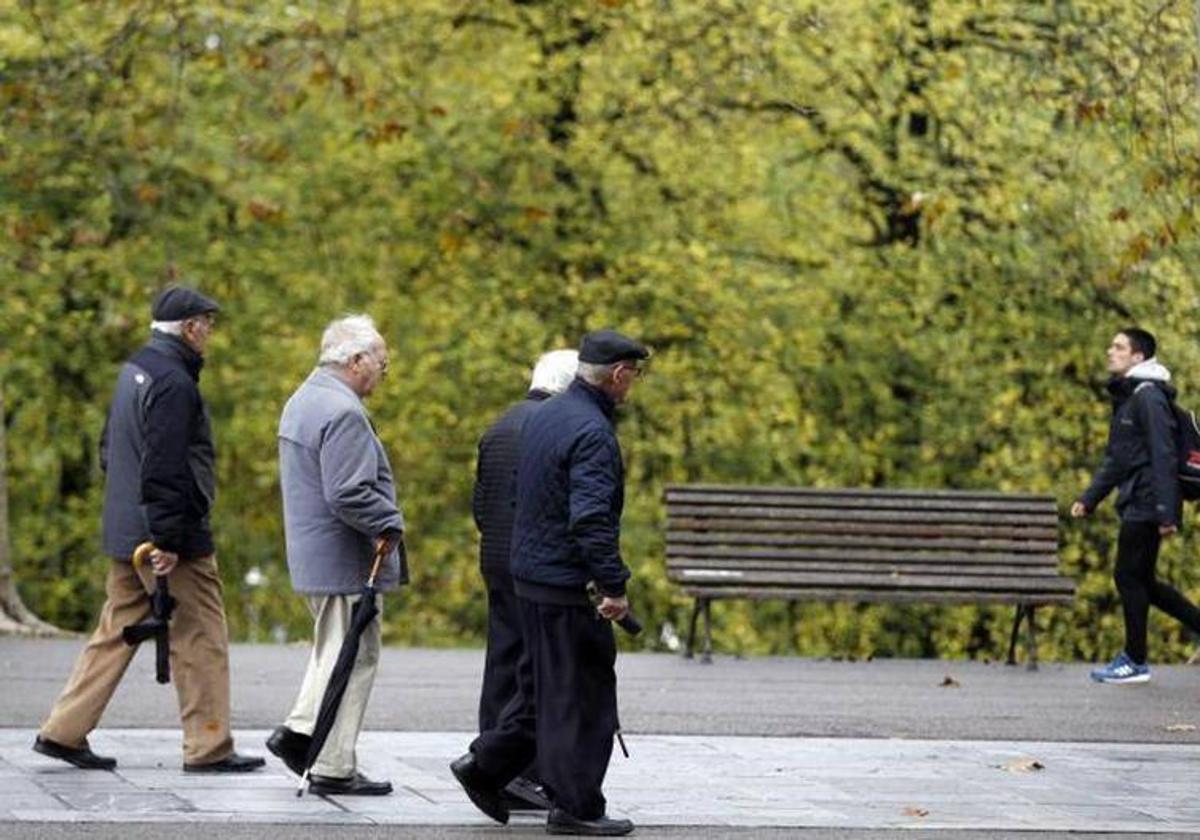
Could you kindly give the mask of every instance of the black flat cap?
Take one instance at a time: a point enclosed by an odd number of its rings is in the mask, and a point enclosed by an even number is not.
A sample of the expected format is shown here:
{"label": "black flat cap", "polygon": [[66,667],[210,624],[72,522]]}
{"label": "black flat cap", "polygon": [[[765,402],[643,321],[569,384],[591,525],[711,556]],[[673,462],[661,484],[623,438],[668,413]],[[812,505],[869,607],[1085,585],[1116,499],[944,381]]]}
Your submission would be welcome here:
{"label": "black flat cap", "polygon": [[583,338],[579,353],[579,362],[605,365],[630,360],[645,360],[651,355],[644,345],[613,330],[604,329],[590,333]]}
{"label": "black flat cap", "polygon": [[184,286],[169,286],[159,293],[152,306],[152,318],[157,321],[167,322],[184,320],[195,316],[219,311],[219,306],[214,300],[195,290]]}

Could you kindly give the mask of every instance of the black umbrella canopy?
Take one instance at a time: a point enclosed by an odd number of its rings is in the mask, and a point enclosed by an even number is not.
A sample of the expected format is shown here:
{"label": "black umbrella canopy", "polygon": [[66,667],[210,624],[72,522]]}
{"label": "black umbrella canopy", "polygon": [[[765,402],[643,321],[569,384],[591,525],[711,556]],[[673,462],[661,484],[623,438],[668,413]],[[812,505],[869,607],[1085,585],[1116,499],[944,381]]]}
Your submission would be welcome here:
{"label": "black umbrella canopy", "polygon": [[[376,598],[375,583],[385,552],[377,549],[370,575],[362,591],[362,596],[352,610],[351,621],[323,695],[305,761],[305,767],[296,796],[302,795],[314,765],[324,746],[336,719],[360,646],[361,637],[367,627],[379,614]],[[387,549],[385,544],[379,549]]]}

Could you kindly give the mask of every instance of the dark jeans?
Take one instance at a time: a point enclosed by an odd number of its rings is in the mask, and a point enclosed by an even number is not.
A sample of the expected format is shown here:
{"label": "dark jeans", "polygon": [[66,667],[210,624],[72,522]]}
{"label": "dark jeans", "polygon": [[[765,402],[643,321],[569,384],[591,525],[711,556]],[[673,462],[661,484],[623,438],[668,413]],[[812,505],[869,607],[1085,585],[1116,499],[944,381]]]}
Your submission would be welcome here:
{"label": "dark jeans", "polygon": [[519,697],[506,707],[496,728],[483,732],[470,746],[481,771],[503,787],[535,757],[538,774],[556,806],[581,819],[595,819],[605,814],[606,802],[601,790],[611,755],[617,719],[615,662],[616,647],[610,622],[598,618],[593,607],[544,604],[518,598],[529,669],[518,667]]}
{"label": "dark jeans", "polygon": [[1153,605],[1182,623],[1194,632],[1200,634],[1200,610],[1175,588],[1156,579],[1155,572],[1161,540],[1157,522],[1126,522],[1121,525],[1114,579],[1121,598],[1125,623],[1125,652],[1135,663],[1145,664],[1147,656],[1147,626],[1149,607]]}

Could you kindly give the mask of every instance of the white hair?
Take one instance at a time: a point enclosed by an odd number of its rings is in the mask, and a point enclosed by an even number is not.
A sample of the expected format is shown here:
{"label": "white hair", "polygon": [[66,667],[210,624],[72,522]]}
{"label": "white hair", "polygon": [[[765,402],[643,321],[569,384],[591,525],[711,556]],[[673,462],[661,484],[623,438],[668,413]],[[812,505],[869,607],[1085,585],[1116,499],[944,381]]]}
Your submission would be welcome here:
{"label": "white hair", "polygon": [[610,378],[614,371],[621,363],[602,364],[579,362],[577,373],[580,378],[592,385],[596,386],[600,385]]}
{"label": "white hair", "polygon": [[151,330],[175,336],[181,336],[185,320],[177,320],[175,321],[152,321],[150,326]]}
{"label": "white hair", "polygon": [[319,365],[348,365],[353,358],[359,354],[368,353],[376,346],[385,343],[370,316],[363,314],[346,315],[330,323],[323,333],[319,361]]}
{"label": "white hair", "polygon": [[544,391],[554,395],[566,390],[574,378],[578,367],[578,350],[556,350],[545,353],[538,359],[531,377],[530,388]]}

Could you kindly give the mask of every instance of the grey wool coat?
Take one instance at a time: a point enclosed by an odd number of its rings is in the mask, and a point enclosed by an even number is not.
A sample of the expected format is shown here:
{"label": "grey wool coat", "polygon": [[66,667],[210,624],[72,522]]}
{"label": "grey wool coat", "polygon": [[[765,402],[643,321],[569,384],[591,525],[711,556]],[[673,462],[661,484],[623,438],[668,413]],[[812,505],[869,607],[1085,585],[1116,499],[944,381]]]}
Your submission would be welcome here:
{"label": "grey wool coat", "polygon": [[[287,401],[279,425],[279,456],[287,559],[293,587],[297,592],[313,595],[354,594],[361,590],[369,574],[375,538],[389,530],[404,531],[404,520],[396,500],[394,480],[388,457],[358,396],[332,372],[318,367]],[[384,592],[408,581],[407,566],[402,543],[399,549],[387,558],[377,581],[377,589]]]}

